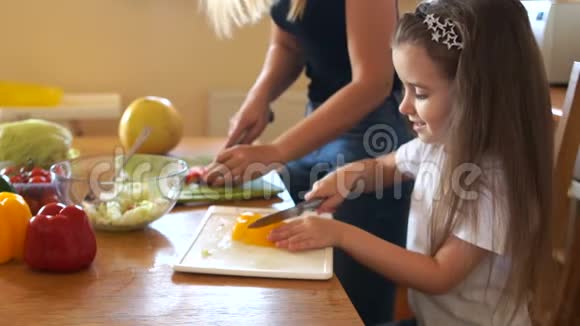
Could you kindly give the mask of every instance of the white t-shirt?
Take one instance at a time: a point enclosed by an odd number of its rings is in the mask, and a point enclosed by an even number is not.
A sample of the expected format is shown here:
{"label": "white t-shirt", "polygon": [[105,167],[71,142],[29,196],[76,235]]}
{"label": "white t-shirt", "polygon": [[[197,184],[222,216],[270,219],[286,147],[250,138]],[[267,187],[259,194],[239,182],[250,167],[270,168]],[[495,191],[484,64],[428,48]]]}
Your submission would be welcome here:
{"label": "white t-shirt", "polygon": [[[498,307],[498,302],[504,306],[505,301],[499,301],[509,267],[509,258],[504,255],[504,250],[507,215],[507,206],[504,195],[497,193],[492,196],[488,191],[478,195],[479,217],[477,226],[473,227],[468,223],[463,223],[454,229],[453,234],[463,240],[491,252],[461,283],[444,295],[432,295],[409,289],[409,302],[419,325],[424,326],[508,325],[511,315]],[[414,177],[415,181],[409,216],[407,236],[407,250],[430,255],[430,223],[432,207],[435,197],[445,156],[442,146],[426,144],[417,138],[402,146],[396,151],[396,163],[399,171]],[[531,325],[527,309],[521,308],[511,321],[511,325]],[[489,171],[499,177],[499,169],[489,169],[483,168],[482,172],[487,179]]]}

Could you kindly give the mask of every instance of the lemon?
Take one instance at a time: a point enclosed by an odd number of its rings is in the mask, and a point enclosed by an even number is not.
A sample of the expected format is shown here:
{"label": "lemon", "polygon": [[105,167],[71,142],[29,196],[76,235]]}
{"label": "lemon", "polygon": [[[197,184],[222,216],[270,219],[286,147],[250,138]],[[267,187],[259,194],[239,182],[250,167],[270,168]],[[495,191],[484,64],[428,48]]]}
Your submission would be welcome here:
{"label": "lemon", "polygon": [[126,109],[121,118],[119,126],[119,137],[122,144],[126,151],[133,145],[143,128],[147,126],[151,128],[151,133],[147,139],[139,149],[138,153],[159,154],[164,154],[168,152],[176,146],[182,138],[183,130],[183,125],[181,115],[167,98],[151,96],[135,99]]}

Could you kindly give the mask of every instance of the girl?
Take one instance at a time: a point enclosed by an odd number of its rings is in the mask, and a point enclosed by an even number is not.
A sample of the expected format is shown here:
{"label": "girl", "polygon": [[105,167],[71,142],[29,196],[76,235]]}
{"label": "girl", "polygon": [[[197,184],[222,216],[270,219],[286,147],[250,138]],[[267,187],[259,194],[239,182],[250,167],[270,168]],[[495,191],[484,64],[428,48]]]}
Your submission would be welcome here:
{"label": "girl", "polygon": [[[222,185],[226,179],[246,176],[258,166],[274,167],[278,162],[286,166],[282,177],[294,201],[299,203],[315,181],[340,165],[390,152],[411,138],[403,116],[398,112],[401,85],[393,70],[390,45],[398,14],[396,1],[390,0],[359,1],[355,0],[205,0],[205,8],[219,30],[226,34],[231,31],[232,24],[248,22],[259,16],[261,11],[269,10],[273,21],[272,35],[264,67],[232,122],[226,147],[241,141],[241,145],[228,148],[218,155],[215,163],[209,166],[204,181],[217,186]],[[381,238],[400,245],[404,245],[411,186],[407,185],[397,196],[389,189],[381,199],[371,194],[343,202],[337,209],[335,218],[363,229]],[[357,310],[366,324],[390,320],[395,291],[392,282],[357,262],[340,250],[336,250],[334,264],[336,273]],[[269,105],[293,83],[304,69],[309,80],[307,116],[271,144],[251,145],[267,125],[269,118]],[[382,132],[386,137],[384,147],[374,147],[367,140],[380,138]]]}
{"label": "girl", "polygon": [[327,198],[319,210],[331,211],[348,195],[357,190],[373,191],[408,178],[415,179],[408,224],[407,250],[340,221],[313,217],[297,220],[272,231],[270,238],[280,247],[294,251],[333,246],[341,249],[387,278],[409,287],[409,300],[419,325],[529,325],[530,319],[527,308],[537,269],[537,258],[545,254],[548,247],[548,220],[550,209],[552,158],[552,133],[549,92],[541,58],[525,10],[518,0],[440,0],[422,3],[413,14],[406,14],[399,23],[392,45],[394,66],[404,85],[405,95],[399,109],[411,122],[418,138],[400,147],[397,151],[375,159],[368,159],[346,165],[315,184],[307,198]]}

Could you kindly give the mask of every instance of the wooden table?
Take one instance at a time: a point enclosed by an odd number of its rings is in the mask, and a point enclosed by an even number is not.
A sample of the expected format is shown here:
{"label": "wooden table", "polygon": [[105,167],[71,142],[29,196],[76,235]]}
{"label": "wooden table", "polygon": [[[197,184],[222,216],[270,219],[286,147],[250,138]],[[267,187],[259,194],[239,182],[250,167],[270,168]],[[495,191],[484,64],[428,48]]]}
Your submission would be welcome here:
{"label": "wooden table", "polygon": [[[0,325],[89,325],[112,324],[135,325],[227,325],[231,324],[274,325],[358,325],[362,323],[336,276],[328,281],[311,281],[231,277],[178,273],[171,269],[179,253],[186,249],[192,239],[193,233],[208,207],[193,207],[178,207],[143,231],[127,233],[97,233],[98,253],[93,265],[87,270],[71,274],[55,274],[32,272],[21,262],[13,262],[0,266]],[[179,155],[207,154],[215,152],[224,141],[221,139],[184,139],[172,154]],[[113,151],[116,138],[87,138],[76,140],[74,145],[83,155]],[[292,205],[286,192],[285,200],[233,202],[228,204],[259,207],[285,207]]]}

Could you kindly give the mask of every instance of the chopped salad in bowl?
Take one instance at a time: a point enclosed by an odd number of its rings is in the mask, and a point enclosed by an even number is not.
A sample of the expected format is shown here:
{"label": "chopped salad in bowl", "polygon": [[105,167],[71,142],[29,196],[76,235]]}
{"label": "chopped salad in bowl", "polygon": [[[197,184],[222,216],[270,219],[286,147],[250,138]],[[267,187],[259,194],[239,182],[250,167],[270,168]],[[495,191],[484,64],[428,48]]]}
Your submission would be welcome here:
{"label": "chopped salad in bowl", "polygon": [[123,156],[102,155],[80,158],[55,164],[51,168],[51,172],[59,197],[69,204],[75,204],[83,207],[95,229],[109,231],[128,231],[142,229],[167,213],[174,207],[183,186],[188,169],[187,163],[182,160],[166,156],[139,154],[134,154],[121,171]]}

